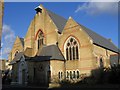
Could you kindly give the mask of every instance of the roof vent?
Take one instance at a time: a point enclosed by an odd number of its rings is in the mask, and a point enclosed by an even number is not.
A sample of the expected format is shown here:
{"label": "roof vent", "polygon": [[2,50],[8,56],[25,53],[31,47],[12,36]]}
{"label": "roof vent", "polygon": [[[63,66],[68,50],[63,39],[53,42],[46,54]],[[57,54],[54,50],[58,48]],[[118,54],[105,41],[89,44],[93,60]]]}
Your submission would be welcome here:
{"label": "roof vent", "polygon": [[35,8],[37,14],[43,13],[42,12],[42,7],[39,6]]}

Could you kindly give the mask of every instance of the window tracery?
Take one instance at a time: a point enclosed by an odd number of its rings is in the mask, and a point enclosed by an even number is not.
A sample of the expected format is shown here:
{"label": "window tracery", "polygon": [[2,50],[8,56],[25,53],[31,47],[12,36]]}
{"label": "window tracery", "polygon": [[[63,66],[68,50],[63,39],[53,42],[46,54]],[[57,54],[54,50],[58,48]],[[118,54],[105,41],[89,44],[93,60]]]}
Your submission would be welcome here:
{"label": "window tracery", "polygon": [[77,40],[76,40],[72,37],[70,38],[69,38],[67,42],[65,47],[66,53],[66,60],[78,60],[79,58],[79,51],[78,44]]}

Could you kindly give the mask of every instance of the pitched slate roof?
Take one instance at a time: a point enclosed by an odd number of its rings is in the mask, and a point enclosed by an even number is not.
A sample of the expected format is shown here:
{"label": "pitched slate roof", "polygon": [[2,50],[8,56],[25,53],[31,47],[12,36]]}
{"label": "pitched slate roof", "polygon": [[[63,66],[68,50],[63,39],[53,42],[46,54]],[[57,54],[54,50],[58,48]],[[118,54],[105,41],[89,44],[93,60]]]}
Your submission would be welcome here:
{"label": "pitched slate roof", "polygon": [[50,59],[64,60],[64,57],[58,47],[59,46],[53,45],[49,45],[51,46],[47,46],[43,47],[39,55],[39,56],[43,57],[46,56],[50,57]]}
{"label": "pitched slate roof", "polygon": [[13,64],[20,61],[21,57],[24,56],[26,60],[31,61],[39,61],[52,60],[65,60],[64,57],[58,47],[59,46],[53,45],[49,45],[51,46],[44,46],[39,54],[39,56],[31,57],[26,56],[23,52],[21,52],[17,53],[15,57],[10,63],[11,64]]}
{"label": "pitched slate roof", "polygon": [[60,33],[62,33],[62,31],[67,21],[66,19],[48,10],[47,11],[48,13],[51,18],[57,27]]}
{"label": "pitched slate roof", "polygon": [[36,62],[37,60],[37,62],[46,61],[50,61],[50,57],[52,56],[34,56],[36,57],[31,57],[28,61]]}
{"label": "pitched slate roof", "polygon": [[20,60],[23,55],[25,59],[28,60],[32,57],[29,57],[27,56],[23,53],[25,52],[21,52],[17,53],[13,60],[9,63],[12,64],[13,64],[20,61]]}
{"label": "pitched slate roof", "polygon": [[[115,52],[118,52],[118,48],[111,42],[107,39],[103,37],[89,29],[82,25],[78,23],[83,29],[92,39],[94,44],[98,45],[107,49],[111,50]],[[48,13],[55,24],[58,28],[59,32],[63,32],[62,31],[67,21],[66,19],[48,10],[47,11]]]}
{"label": "pitched slate roof", "polygon": [[108,49],[114,51],[114,52],[118,52],[118,49],[112,42],[98,34],[89,29],[84,26],[80,24],[78,24],[82,27],[83,31],[84,29],[86,33],[87,32],[88,35],[92,38],[93,42],[93,43]]}
{"label": "pitched slate roof", "polygon": [[20,38],[20,40],[23,46],[24,46],[24,38]]}

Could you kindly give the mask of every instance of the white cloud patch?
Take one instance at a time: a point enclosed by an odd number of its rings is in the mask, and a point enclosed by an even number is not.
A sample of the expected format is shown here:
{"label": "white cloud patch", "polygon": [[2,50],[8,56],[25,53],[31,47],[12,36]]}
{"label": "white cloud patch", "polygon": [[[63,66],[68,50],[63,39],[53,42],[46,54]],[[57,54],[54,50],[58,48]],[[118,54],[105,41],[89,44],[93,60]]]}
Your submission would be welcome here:
{"label": "white cloud patch", "polygon": [[[96,0],[91,0],[91,2],[86,2],[81,5],[79,5],[75,11],[75,13],[79,13],[77,12],[83,11],[87,14],[92,15],[96,15],[105,13],[112,14],[117,14],[118,10],[118,3],[116,2],[93,2]],[[110,0],[112,1],[114,0]]]}
{"label": "white cloud patch", "polygon": [[7,60],[7,57],[9,54],[12,48],[13,43],[14,43],[16,35],[15,37],[14,29],[13,31],[12,28],[8,25],[4,24],[3,26],[2,33],[2,58],[6,58]]}
{"label": "white cloud patch", "polygon": [[4,48],[2,53],[4,56],[4,54],[8,55],[11,49],[10,47],[5,47],[7,48]]}

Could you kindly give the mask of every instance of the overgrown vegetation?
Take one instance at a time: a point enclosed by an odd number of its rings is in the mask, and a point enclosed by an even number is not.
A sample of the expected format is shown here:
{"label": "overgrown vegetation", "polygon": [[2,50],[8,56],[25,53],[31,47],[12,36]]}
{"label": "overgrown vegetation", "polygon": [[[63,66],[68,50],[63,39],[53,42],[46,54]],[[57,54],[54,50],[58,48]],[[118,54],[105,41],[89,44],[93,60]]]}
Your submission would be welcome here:
{"label": "overgrown vegetation", "polygon": [[80,81],[76,83],[71,83],[70,81],[66,80],[65,80],[60,83],[62,87],[63,86],[69,86],[73,85],[71,86],[77,85],[75,86],[80,85],[85,85],[83,84],[87,85],[91,85],[102,84],[120,84],[120,65],[116,66],[110,68],[112,69],[99,68],[99,69],[92,70],[91,73],[92,73],[91,76],[87,77],[86,77]]}

